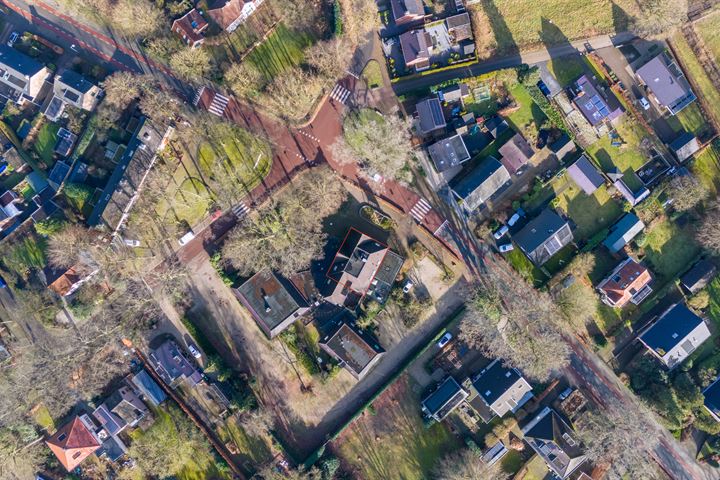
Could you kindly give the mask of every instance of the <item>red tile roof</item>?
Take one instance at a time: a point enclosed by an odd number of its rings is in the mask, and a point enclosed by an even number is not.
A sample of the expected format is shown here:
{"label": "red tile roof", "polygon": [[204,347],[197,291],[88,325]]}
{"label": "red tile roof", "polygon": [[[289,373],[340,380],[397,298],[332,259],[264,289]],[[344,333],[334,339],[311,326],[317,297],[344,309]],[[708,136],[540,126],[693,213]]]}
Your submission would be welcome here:
{"label": "red tile roof", "polygon": [[180,18],[175,20],[172,25],[172,31],[178,33],[190,46],[195,46],[195,44],[204,40],[203,32],[207,29],[208,23],[202,16],[199,11],[194,8]]}
{"label": "red tile roof", "polygon": [[621,308],[629,302],[637,292],[641,290],[652,281],[652,277],[648,269],[630,258],[620,265],[600,284],[599,289],[615,307]]}
{"label": "red tile roof", "polygon": [[62,427],[51,437],[46,442],[49,447],[53,452],[64,467],[69,472],[76,468],[81,462],[100,448],[101,444],[93,434],[85,425],[78,416],[75,416],[72,421],[66,424]]}
{"label": "red tile roof", "polygon": [[251,0],[227,0],[226,2],[217,8],[212,8],[207,10],[207,13],[212,19],[216,23],[224,30],[226,30],[242,16],[246,4],[250,4],[250,7],[256,7],[263,1]]}

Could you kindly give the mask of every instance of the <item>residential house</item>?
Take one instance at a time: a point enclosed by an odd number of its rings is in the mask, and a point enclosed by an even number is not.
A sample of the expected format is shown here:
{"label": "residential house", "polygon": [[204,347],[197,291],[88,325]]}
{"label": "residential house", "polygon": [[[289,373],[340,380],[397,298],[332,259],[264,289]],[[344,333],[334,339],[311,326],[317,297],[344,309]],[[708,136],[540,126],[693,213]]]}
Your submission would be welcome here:
{"label": "residential house", "polygon": [[546,209],[541,212],[537,217],[532,220],[513,236],[513,240],[528,257],[531,261],[537,265],[542,265],[561,249],[573,241],[573,235],[569,223],[552,210]]}
{"label": "residential house", "polygon": [[628,243],[644,229],[645,225],[634,213],[628,213],[615,224],[611,227],[608,235],[603,243],[611,253],[616,253],[623,249]]}
{"label": "residential house", "polygon": [[509,128],[507,121],[503,118],[497,115],[495,115],[484,122],[484,126],[489,134],[495,139],[496,139],[505,131]]}
{"label": "residential house", "polygon": [[5,162],[17,172],[20,173],[24,172],[29,166],[25,161],[20,155],[15,147],[10,144],[8,148],[0,155],[0,162]]}
{"label": "residential house", "polygon": [[77,136],[68,130],[64,128],[60,128],[57,133],[57,140],[53,150],[56,153],[61,156],[66,157],[70,156],[71,153],[77,139]]}
{"label": "residential house", "polygon": [[468,211],[474,211],[489,199],[512,179],[505,166],[493,157],[488,157],[479,166],[457,181],[451,184],[451,190],[457,199],[461,201],[464,208]]}
{"label": "residential house", "polygon": [[551,407],[545,407],[532,421],[523,428],[524,439],[537,454],[543,459],[550,470],[561,479],[567,479],[587,458],[582,449],[581,444],[574,431]]}
{"label": "residential house", "polygon": [[[633,191],[628,185],[624,178],[619,178],[613,182],[613,185],[632,206],[636,206],[638,204],[650,195],[649,189],[642,185],[638,190]],[[627,174],[637,177],[636,173],[631,173]],[[640,183],[639,177],[636,183]]]}
{"label": "residential house", "polygon": [[356,379],[361,380],[380,360],[385,352],[376,339],[352,325],[347,319],[351,315],[345,314],[335,320],[328,334],[324,335],[319,344],[323,350],[338,361],[340,365],[349,371]]}
{"label": "residential house", "polygon": [[704,406],[711,415],[716,421],[720,422],[720,376],[707,387],[703,390],[704,402]]}
{"label": "residential house", "polygon": [[567,169],[567,173],[578,186],[583,190],[586,195],[592,195],[598,188],[604,184],[604,178],[586,155],[582,154],[580,158]]}
{"label": "residential house", "polygon": [[530,145],[520,133],[517,133],[498,149],[501,156],[500,160],[502,163],[511,174],[517,174],[528,162],[535,153]]}
{"label": "residential house", "polygon": [[46,444],[55,455],[62,466],[70,473],[87,458],[101,448],[101,442],[94,433],[94,425],[88,425],[81,417],[75,416],[72,420],[58,429],[51,437],[46,440]]}
{"label": "residential house", "polygon": [[355,308],[363,297],[367,295],[382,303],[386,300],[394,281],[404,261],[400,256],[393,252],[385,245],[358,230],[351,228],[326,273],[326,282],[320,289],[327,301],[333,304],[350,308]]}
{"label": "residential house", "polygon": [[696,97],[682,71],[668,53],[663,52],[658,55],[636,70],[635,74],[639,81],[649,89],[651,95],[661,108],[665,108],[671,115],[675,115],[694,101]]}
{"label": "residential house", "polygon": [[171,30],[180,36],[185,44],[193,48],[201,46],[205,39],[205,32],[209,25],[198,9],[193,8],[183,16],[173,21]]}
{"label": "residential house", "polygon": [[70,165],[62,160],[58,160],[55,164],[50,172],[48,176],[48,182],[52,189],[56,191],[60,188],[60,186],[64,181],[67,176],[70,172]]}
{"label": "residential house", "polygon": [[422,401],[422,412],[428,417],[440,422],[470,395],[466,390],[461,387],[453,377],[449,376],[429,395]]}
{"label": "residential house", "polygon": [[638,338],[665,366],[671,369],[680,364],[711,336],[710,332],[704,320],[689,309],[685,304],[677,303],[669,308],[654,322],[641,333]]}
{"label": "residential house", "polygon": [[65,69],[59,74],[55,76],[53,87],[53,97],[45,109],[44,114],[51,121],[57,120],[61,115],[67,105],[80,109],[88,111],[93,111],[96,107],[101,97],[103,92],[101,88],[95,85],[81,75],[71,70]]}
{"label": "residential house", "polygon": [[583,75],[575,81],[571,87],[573,94],[573,102],[578,110],[582,113],[586,120],[594,127],[605,121],[611,121],[622,114],[622,110],[619,105],[612,109],[605,98],[603,98],[591,81],[586,75]]}
{"label": "residential house", "polygon": [[142,369],[136,374],[128,376],[128,384],[131,384],[141,395],[144,401],[156,407],[166,400],[167,396],[161,387],[157,384],[146,370]]}
{"label": "residential house", "polygon": [[472,28],[469,13],[463,12],[446,18],[445,21],[447,28],[448,34],[452,43],[457,44],[466,41],[472,40],[473,38]]}
{"label": "residential house", "polygon": [[272,339],[292,324],[310,310],[308,302],[291,282],[275,274],[269,270],[263,270],[254,275],[234,291],[239,300],[250,312],[258,325],[268,337]]}
{"label": "residential house", "polygon": [[601,295],[602,301],[609,306],[615,308],[621,308],[630,303],[637,305],[650,295],[652,289],[650,285],[652,281],[652,276],[649,270],[630,257],[628,257],[614,268],[612,272],[599,284],[597,288]]}
{"label": "residential house", "polygon": [[702,259],[693,265],[693,267],[680,278],[680,284],[684,290],[691,294],[695,294],[704,288],[714,279],[717,274],[717,268],[712,262],[706,259]]}
{"label": "residential house", "polygon": [[193,387],[202,381],[201,373],[197,369],[187,358],[176,342],[172,339],[168,339],[150,352],[149,357],[151,363],[159,377],[172,388],[176,388],[180,383],[184,382]]}
{"label": "residential house", "polygon": [[450,103],[460,102],[464,107],[464,99],[470,95],[469,86],[465,83],[459,83],[438,91],[437,96],[440,101]]}
{"label": "residential house", "polygon": [[218,0],[207,10],[207,14],[221,29],[230,33],[234,31],[254,13],[265,0]]}
{"label": "residential house", "polygon": [[167,144],[174,130],[172,126],[160,126],[143,117],[139,120],[132,137],[122,155],[87,220],[89,226],[93,227],[103,225],[115,234],[121,229],[140,193],[145,180],[157,157],[157,153],[163,150]]}
{"label": "residential house", "polygon": [[402,33],[399,37],[401,49],[406,68],[418,71],[426,70],[430,68],[430,47],[432,43],[429,35],[423,28]]}
{"label": "residential house", "polygon": [[424,136],[445,128],[446,124],[440,100],[436,97],[432,97],[421,101],[416,104],[417,128],[419,134]]}
{"label": "residential house", "polygon": [[80,288],[80,286],[88,281],[100,271],[96,266],[90,266],[79,263],[67,269],[54,269],[46,268],[44,272],[47,282],[48,288],[60,296],[65,297],[70,296]]}
{"label": "residential house", "polygon": [[22,213],[22,200],[13,190],[6,190],[0,197],[0,232],[13,224],[18,216]]}
{"label": "residential house", "polygon": [[517,369],[505,367],[500,360],[497,359],[472,378],[472,386],[487,407],[499,417],[503,417],[509,412],[515,412],[533,397],[532,388],[529,383],[525,380]]}
{"label": "residential house", "polygon": [[3,43],[0,47],[0,95],[10,99],[20,104],[26,101],[35,102],[45,82],[51,74],[50,70],[40,63]]}
{"label": "residential house", "polygon": [[548,145],[549,149],[554,153],[558,160],[562,162],[566,156],[575,151],[576,147],[575,143],[572,140],[565,132],[559,138]]}
{"label": "residential house", "polygon": [[428,147],[428,152],[437,171],[442,172],[457,167],[471,158],[463,139],[461,135],[457,134],[438,141]]}
{"label": "residential house", "polygon": [[425,10],[422,0],[391,0],[390,4],[394,20],[397,25],[402,25],[422,21],[425,16]]}
{"label": "residential house", "polygon": [[688,159],[700,149],[700,145],[696,136],[689,132],[684,132],[671,142],[669,146],[670,150],[672,150],[680,162],[682,162]]}
{"label": "residential house", "polygon": [[127,428],[135,428],[140,422],[149,412],[149,410],[136,393],[127,385],[122,385],[119,389],[114,392],[100,405],[94,410],[93,415],[99,423],[109,434],[115,436]]}

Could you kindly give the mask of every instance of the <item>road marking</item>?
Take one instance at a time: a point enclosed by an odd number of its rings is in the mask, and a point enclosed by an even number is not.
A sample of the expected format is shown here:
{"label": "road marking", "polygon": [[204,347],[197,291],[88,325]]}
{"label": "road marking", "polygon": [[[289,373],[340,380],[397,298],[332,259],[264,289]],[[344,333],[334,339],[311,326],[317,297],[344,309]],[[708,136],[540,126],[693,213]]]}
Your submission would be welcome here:
{"label": "road marking", "polygon": [[421,197],[410,210],[411,215],[418,223],[422,223],[423,220],[427,213],[431,211],[432,207],[425,199]]}
{"label": "road marking", "polygon": [[222,117],[229,102],[229,98],[224,96],[219,93],[215,92],[213,99],[211,103],[208,108],[208,111],[220,117]]}
{"label": "road marking", "polygon": [[338,101],[344,105],[352,92],[338,83],[337,83],[331,92],[330,97]]}
{"label": "road marking", "polygon": [[316,137],[313,135],[308,133],[303,130],[297,130],[299,133],[309,138],[318,143],[320,143],[320,140]]}
{"label": "road marking", "polygon": [[233,213],[237,218],[239,220],[243,219],[250,211],[250,208],[246,206],[243,202],[239,202],[238,204],[234,205],[231,209]]}

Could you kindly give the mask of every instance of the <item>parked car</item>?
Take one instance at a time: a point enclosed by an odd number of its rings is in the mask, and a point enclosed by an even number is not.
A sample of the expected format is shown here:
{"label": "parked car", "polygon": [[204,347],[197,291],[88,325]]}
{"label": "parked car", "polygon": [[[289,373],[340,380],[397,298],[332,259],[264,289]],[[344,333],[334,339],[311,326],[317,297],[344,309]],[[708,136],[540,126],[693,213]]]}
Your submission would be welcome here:
{"label": "parked car", "polygon": [[195,238],[194,232],[190,231],[178,240],[178,243],[182,246],[186,245],[188,243]]}
{"label": "parked car", "polygon": [[504,244],[499,246],[498,248],[500,252],[505,253],[514,250],[514,246],[510,243],[506,244]]}
{"label": "parked car", "polygon": [[645,110],[649,110],[650,108],[650,104],[648,100],[644,97],[640,97],[639,102],[643,109]]}
{"label": "parked car", "polygon": [[19,37],[19,33],[14,31],[10,35],[7,44],[10,47],[12,47]]}
{"label": "parked car", "polygon": [[202,357],[201,353],[193,343],[188,343],[188,349],[194,358],[199,359]]}
{"label": "parked car", "polygon": [[125,245],[135,248],[140,246],[140,241],[135,239],[124,239],[124,241]]}
{"label": "parked car", "polygon": [[520,213],[516,212],[508,219],[507,224],[509,226],[513,226],[518,222],[521,217]]}
{"label": "parked car", "polygon": [[4,279],[0,276],[0,289],[6,288],[7,286],[7,284]]}
{"label": "parked car", "polygon": [[446,332],[441,338],[436,345],[440,348],[442,348],[448,344],[451,340],[453,338],[452,333],[448,332]]}
{"label": "parked car", "polygon": [[498,230],[493,233],[493,235],[495,239],[499,239],[501,238],[508,233],[509,229],[507,225],[502,225]]}
{"label": "parked car", "polygon": [[572,394],[574,390],[572,387],[569,387],[562,392],[560,394],[558,397],[559,400],[564,400],[567,398]]}
{"label": "parked car", "polygon": [[408,279],[403,287],[403,291],[404,293],[408,293],[413,287],[414,285],[412,281]]}
{"label": "parked car", "polygon": [[551,96],[551,92],[545,83],[541,80],[539,80],[536,85],[541,92],[547,97]]}

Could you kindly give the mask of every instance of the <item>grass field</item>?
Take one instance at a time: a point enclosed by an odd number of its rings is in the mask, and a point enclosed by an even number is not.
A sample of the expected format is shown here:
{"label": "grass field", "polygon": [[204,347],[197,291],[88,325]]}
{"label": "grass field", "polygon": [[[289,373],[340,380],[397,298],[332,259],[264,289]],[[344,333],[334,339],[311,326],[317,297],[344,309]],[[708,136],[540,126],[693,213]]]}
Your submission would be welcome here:
{"label": "grass field", "polygon": [[248,461],[254,464],[260,465],[272,460],[272,453],[269,446],[264,440],[248,435],[242,428],[235,417],[230,417],[222,428],[218,428],[223,441],[232,440],[239,450],[239,454],[243,462]]}
{"label": "grass field", "polygon": [[720,188],[720,151],[716,141],[704,149],[700,154],[696,155],[695,159],[691,167],[692,172],[708,189],[716,195]]}
{"label": "grass field", "polygon": [[304,58],[304,49],[308,47],[312,42],[312,36],[296,32],[289,29],[284,24],[279,24],[271,35],[248,55],[245,60],[257,67],[259,71],[264,74],[266,81],[270,81],[278,74],[285,70],[302,62]]}
{"label": "grass field", "polygon": [[501,54],[538,48],[544,45],[557,45],[575,39],[627,30],[629,25],[628,17],[638,10],[634,0],[592,0],[588,1],[574,0],[535,0],[530,8],[527,0],[483,0],[477,4],[469,7],[472,15],[477,44],[494,46],[494,54]]}
{"label": "grass field", "polygon": [[608,136],[604,136],[597,141],[588,148],[587,152],[594,157],[605,172],[611,171],[616,166],[622,173],[631,170],[635,170],[642,166],[647,160],[640,150],[641,140],[647,136],[647,134],[641,125],[630,120],[626,115],[618,125],[616,129],[624,144],[618,147],[612,146],[612,142]]}
{"label": "grass field", "polygon": [[[678,56],[678,60],[698,87],[701,95],[706,99],[705,106],[711,110],[707,113],[713,116],[716,122],[720,122],[720,94],[715,87],[689,45],[681,33],[677,33],[672,38],[672,43]],[[707,128],[705,120],[696,102],[687,107],[676,116],[685,129],[699,135]],[[716,23],[717,16],[711,17]],[[720,58],[716,56],[716,60]]]}
{"label": "grass field", "polygon": [[54,154],[53,150],[57,139],[57,134],[59,127],[56,123],[46,122],[40,129],[34,142],[33,147],[45,164],[51,164]]}
{"label": "grass field", "polygon": [[505,258],[516,271],[524,278],[536,287],[544,285],[548,278],[540,269],[533,264],[516,245],[515,249],[504,255]]}
{"label": "grass field", "polygon": [[365,480],[379,480],[392,479],[417,480],[432,478],[430,473],[437,460],[446,453],[460,447],[460,442],[449,430],[445,423],[436,423],[428,428],[424,427],[420,412],[420,398],[413,390],[408,377],[404,375],[386,390],[373,404],[374,415],[369,409],[351,424],[332,444],[333,451],[352,469],[353,477]]}
{"label": "grass field", "polygon": [[587,66],[583,56],[575,55],[551,59],[553,60],[547,62],[548,69],[560,84],[563,87],[565,87],[577,79],[581,75],[584,73]]}
{"label": "grass field", "polygon": [[383,85],[383,79],[380,64],[374,59],[369,61],[363,70],[362,75],[369,88],[375,88],[379,87]]}
{"label": "grass field", "polygon": [[689,229],[679,227],[671,221],[667,220],[656,225],[646,234],[647,238],[644,248],[647,260],[651,263],[651,271],[666,281],[670,280],[688,267],[690,261],[698,254],[700,249],[693,237]]}
{"label": "grass field", "polygon": [[569,179],[569,184],[562,192],[557,195],[559,208],[563,210],[576,224],[574,235],[575,239],[586,240],[599,231],[615,222],[623,213],[622,206],[609,195],[605,184],[597,189],[592,195],[588,196]]}
{"label": "grass field", "polygon": [[542,124],[546,119],[545,115],[537,104],[533,101],[525,87],[521,83],[511,87],[509,91],[519,106],[519,109],[509,114],[507,120],[514,125],[518,131],[525,132],[529,129],[533,129],[532,135],[536,137],[538,130],[538,125]]}

